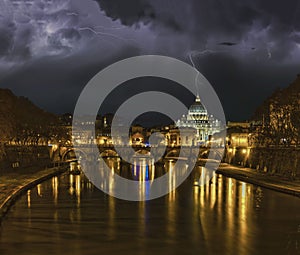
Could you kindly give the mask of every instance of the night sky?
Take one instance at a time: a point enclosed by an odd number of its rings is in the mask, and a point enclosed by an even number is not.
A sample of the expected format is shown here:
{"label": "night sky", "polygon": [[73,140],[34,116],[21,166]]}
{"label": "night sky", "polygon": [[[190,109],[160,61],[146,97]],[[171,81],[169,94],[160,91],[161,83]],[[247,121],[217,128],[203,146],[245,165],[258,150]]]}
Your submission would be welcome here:
{"label": "night sky", "polygon": [[[205,0],[84,0],[0,0],[0,87],[11,89],[15,94],[25,96],[44,109],[56,113],[72,112],[79,94],[88,81],[101,69],[119,60],[132,56],[148,54],[159,54],[175,57],[189,63],[193,61],[198,70],[203,73],[214,87],[222,102],[228,120],[241,120],[250,118],[254,111],[276,88],[288,86],[300,72],[300,0],[281,1],[260,0]],[[121,93],[125,100],[126,93]]]}

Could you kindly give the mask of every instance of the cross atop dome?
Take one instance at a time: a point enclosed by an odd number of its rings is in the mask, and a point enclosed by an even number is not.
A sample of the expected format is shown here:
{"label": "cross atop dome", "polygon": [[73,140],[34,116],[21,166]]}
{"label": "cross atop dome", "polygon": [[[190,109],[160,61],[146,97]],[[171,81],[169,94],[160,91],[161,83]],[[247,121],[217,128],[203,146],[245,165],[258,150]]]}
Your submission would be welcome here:
{"label": "cross atop dome", "polygon": [[197,94],[195,102],[201,102],[199,95]]}

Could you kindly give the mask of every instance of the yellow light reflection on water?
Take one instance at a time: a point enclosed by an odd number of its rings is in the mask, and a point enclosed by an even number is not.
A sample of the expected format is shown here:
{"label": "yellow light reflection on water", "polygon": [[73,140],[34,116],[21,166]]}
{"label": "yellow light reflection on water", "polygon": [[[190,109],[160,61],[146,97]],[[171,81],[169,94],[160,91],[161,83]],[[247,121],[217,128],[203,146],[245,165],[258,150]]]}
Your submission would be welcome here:
{"label": "yellow light reflection on water", "polygon": [[37,193],[39,197],[42,197],[42,193],[41,188],[42,190],[42,186],[43,185],[39,184],[37,186]]}
{"label": "yellow light reflection on water", "polygon": [[225,225],[227,225],[226,229],[228,229],[229,233],[226,237],[227,241],[226,240],[228,250],[232,250],[234,245],[232,241],[233,236],[236,231],[236,223],[235,225],[236,217],[235,210],[236,204],[236,200],[234,199],[235,195],[236,187],[236,180],[231,178],[228,179],[227,187],[226,206],[226,213],[225,220],[227,224]]}
{"label": "yellow light reflection on water", "polygon": [[77,205],[79,206],[80,205],[80,201],[81,197],[80,198],[81,192],[81,179],[80,175],[76,175],[75,180],[75,189],[77,201]]}
{"label": "yellow light reflection on water", "polygon": [[240,188],[240,192],[239,196],[240,198],[240,206],[239,204],[240,212],[240,216],[242,221],[245,221],[246,219],[246,209],[247,205],[246,194],[246,183],[242,182]]}
{"label": "yellow light reflection on water", "polygon": [[145,198],[145,176],[144,178],[145,170],[145,166],[143,161],[140,161],[139,164],[140,164],[139,167],[139,184],[140,200],[144,200]]}
{"label": "yellow light reflection on water", "polygon": [[56,176],[52,178],[52,189],[54,201],[55,205],[57,205],[58,195],[58,177]]}
{"label": "yellow light reflection on water", "polygon": [[29,189],[27,192],[27,206],[30,210],[31,206],[31,192]]}
{"label": "yellow light reflection on water", "polygon": [[[240,236],[239,234],[239,239],[240,247],[243,247],[247,245],[246,240],[247,242],[247,238],[246,237],[248,233],[247,228],[247,211],[249,210],[248,205],[248,200],[246,187],[246,183],[242,182],[241,183],[239,187],[239,196],[238,194],[239,199],[238,210],[239,230]],[[240,253],[244,252],[242,251],[244,250],[240,250]]]}
{"label": "yellow light reflection on water", "polygon": [[152,182],[155,178],[155,171],[154,162],[152,162],[151,167],[150,171],[151,169],[151,180]]}
{"label": "yellow light reflection on water", "polygon": [[69,194],[72,195],[73,195],[75,190],[74,189],[73,184],[74,186],[74,177],[71,173],[69,176]]}
{"label": "yellow light reflection on water", "polygon": [[115,198],[113,196],[109,196],[109,201],[108,199],[109,207],[109,211],[108,232],[108,236],[110,240],[114,240],[116,235],[115,230]]}
{"label": "yellow light reflection on water", "polygon": [[176,189],[175,191],[176,183],[176,174],[174,170],[174,162],[170,161],[169,162],[169,182],[168,186],[169,190],[169,200],[170,202],[175,201],[176,197]]}
{"label": "yellow light reflection on water", "polygon": [[136,178],[137,174],[137,163],[135,159],[134,161],[134,175]]}
{"label": "yellow light reflection on water", "polygon": [[209,183],[210,193],[210,208],[213,209],[215,205],[216,201],[216,195],[217,189],[216,180],[216,176],[214,175],[211,180],[211,186]]}
{"label": "yellow light reflection on water", "polygon": [[222,212],[221,210],[223,201],[222,197],[223,199],[223,176],[221,175],[219,175],[218,182],[218,197],[217,195],[218,203],[218,215],[222,217]]}
{"label": "yellow light reflection on water", "polygon": [[141,236],[144,236],[145,235],[146,227],[146,208],[145,210],[146,202],[144,201],[140,201],[138,202],[139,204],[139,231]]}
{"label": "yellow light reflection on water", "polygon": [[199,187],[198,186],[194,186],[193,193],[194,203],[196,206],[196,208],[199,204]]}
{"label": "yellow light reflection on water", "polygon": [[206,169],[203,167],[201,167],[200,185],[200,206],[203,207],[205,206],[205,199],[207,198],[206,193],[206,187],[205,183],[206,177]]}
{"label": "yellow light reflection on water", "polygon": [[167,203],[167,224],[166,228],[168,235],[170,238],[174,238],[176,234],[176,188],[175,190],[176,184],[176,171],[180,170],[174,168],[175,162],[172,160],[168,160],[166,166],[166,171],[169,173],[168,178],[168,188],[169,192],[166,198],[168,202]]}

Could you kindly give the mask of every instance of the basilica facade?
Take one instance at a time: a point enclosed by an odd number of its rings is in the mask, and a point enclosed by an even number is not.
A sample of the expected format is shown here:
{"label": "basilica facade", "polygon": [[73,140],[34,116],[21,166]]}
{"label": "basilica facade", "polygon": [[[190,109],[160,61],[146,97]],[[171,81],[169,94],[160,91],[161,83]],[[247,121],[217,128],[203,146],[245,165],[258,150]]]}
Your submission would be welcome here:
{"label": "basilica facade", "polygon": [[210,137],[214,134],[219,132],[223,129],[222,128],[221,122],[208,113],[208,112],[201,102],[199,96],[197,96],[195,101],[191,106],[188,111],[187,115],[183,115],[176,123],[176,126],[180,128],[192,128],[196,130],[195,138],[195,142],[199,144],[202,144],[210,140]]}

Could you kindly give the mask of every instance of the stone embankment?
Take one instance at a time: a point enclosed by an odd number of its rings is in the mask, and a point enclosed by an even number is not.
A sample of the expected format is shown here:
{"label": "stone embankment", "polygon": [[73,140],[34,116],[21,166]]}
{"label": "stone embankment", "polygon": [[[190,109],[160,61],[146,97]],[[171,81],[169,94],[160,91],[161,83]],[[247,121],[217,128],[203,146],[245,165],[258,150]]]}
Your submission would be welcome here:
{"label": "stone embankment", "polygon": [[18,197],[31,188],[44,181],[54,176],[60,175],[68,169],[66,165],[45,169],[38,171],[33,172],[35,173],[9,173],[1,176],[0,191],[0,222],[5,215],[13,204],[18,198]]}
{"label": "stone embankment", "polygon": [[249,183],[270,189],[288,194],[298,196],[300,197],[300,179],[291,180],[288,178],[278,175],[273,175],[253,169],[250,168],[238,167],[227,164],[221,164],[217,172],[225,176],[233,178]]}

